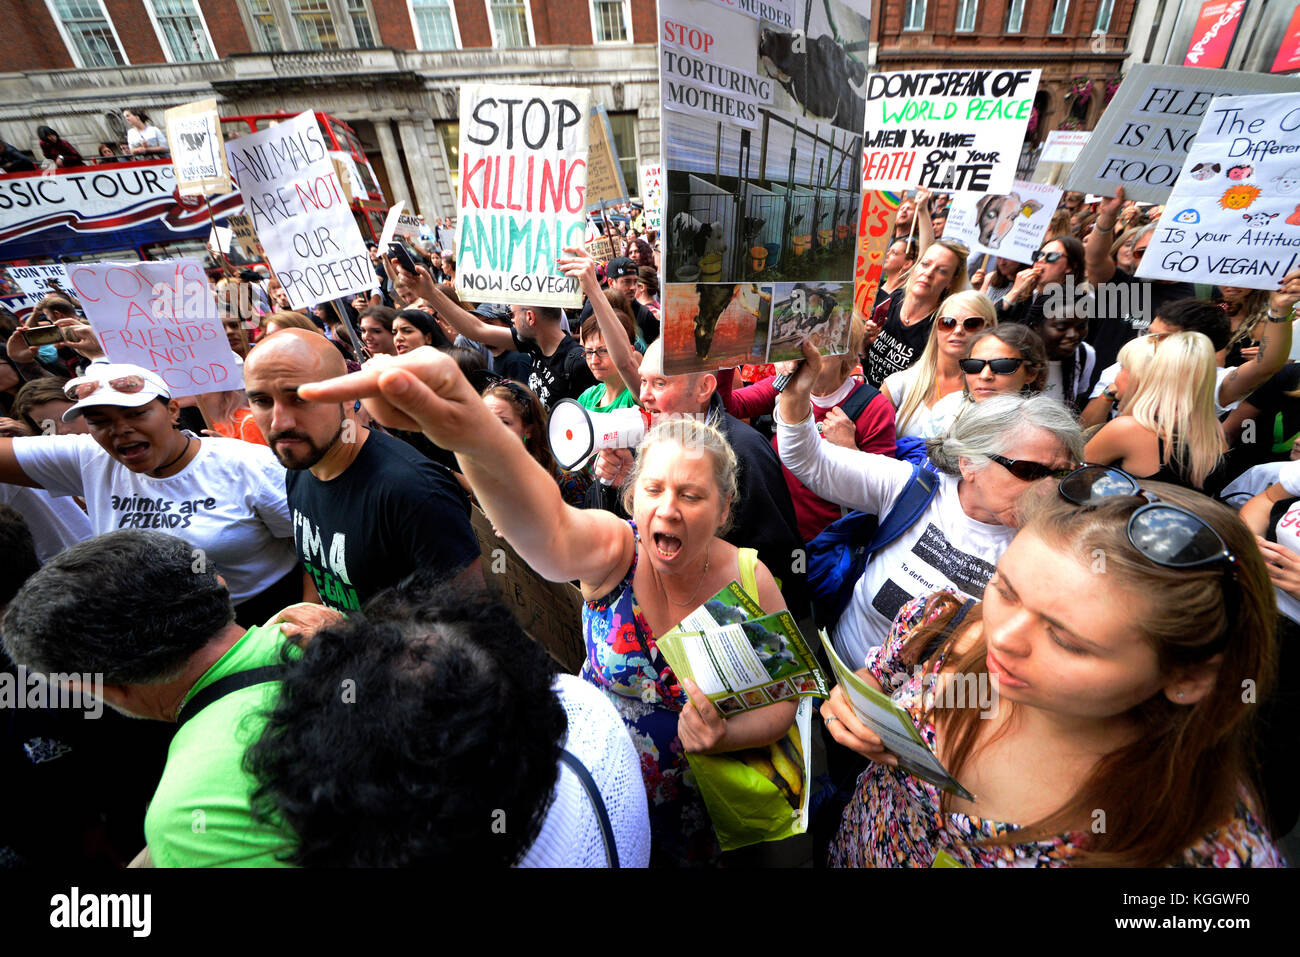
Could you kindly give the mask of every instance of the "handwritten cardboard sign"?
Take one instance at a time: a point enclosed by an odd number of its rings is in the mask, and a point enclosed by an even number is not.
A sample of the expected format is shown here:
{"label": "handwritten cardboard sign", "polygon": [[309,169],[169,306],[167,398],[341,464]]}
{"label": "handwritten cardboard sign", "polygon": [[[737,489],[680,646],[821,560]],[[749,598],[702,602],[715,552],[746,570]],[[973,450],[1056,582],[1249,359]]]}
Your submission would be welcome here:
{"label": "handwritten cardboard sign", "polygon": [[13,265],[3,268],[4,281],[0,283],[0,298],[4,299],[4,306],[21,316],[25,315],[48,294],[66,294],[68,282],[65,266],[57,264],[19,266]]}
{"label": "handwritten cardboard sign", "polygon": [[167,139],[180,195],[212,195],[230,193],[233,188],[228,170],[216,99],[210,98],[166,110],[164,114]]}
{"label": "handwritten cardboard sign", "polygon": [[305,308],[372,288],[374,277],[367,251],[344,194],[315,115],[310,110],[277,125],[226,144],[230,170],[239,186],[254,230],[294,308]]}
{"label": "handwritten cardboard sign", "polygon": [[1164,204],[1179,175],[1211,99],[1216,96],[1300,91],[1300,79],[1193,67],[1138,64],[1130,69],[1064,183],[1067,189],[1113,197],[1117,186],[1124,186],[1127,199]]}
{"label": "handwritten cardboard sign", "polygon": [[607,113],[601,105],[592,109],[589,119],[589,140],[587,178],[587,208],[598,208],[601,202],[610,203],[624,202],[629,198],[614,144],[614,140]]}
{"label": "handwritten cardboard sign", "polygon": [[956,193],[950,207],[943,237],[958,239],[975,252],[999,256],[1026,264],[1031,263],[1033,254],[1041,245],[1059,204],[1063,192],[1059,187],[1016,180],[1009,194],[999,195]]}
{"label": "handwritten cardboard sign", "polygon": [[1300,263],[1300,93],[1215,98],[1210,100],[1183,169],[1171,193],[1151,243],[1139,265],[1138,276],[1274,290],[1284,275]]}
{"label": "handwritten cardboard sign", "polygon": [[565,247],[581,245],[586,230],[589,91],[582,89],[468,83],[460,88],[460,205],[456,291],[471,301],[506,300],[520,305],[581,306],[582,295],[576,281],[560,273],[555,261]]}
{"label": "handwritten cardboard sign", "polygon": [[892,190],[922,186],[939,192],[1010,193],[1041,70],[966,69],[945,71],[913,71],[873,74],[866,78],[866,125],[864,141],[863,184],[865,189]]}
{"label": "handwritten cardboard sign", "polygon": [[108,262],[78,264],[67,267],[69,281],[108,358],[113,362],[134,364],[158,373],[178,397],[243,388],[242,375],[223,329],[215,295],[199,260],[180,259],[167,261],[130,263]]}
{"label": "handwritten cardboard sign", "polygon": [[259,262],[266,262],[266,253],[257,237],[250,218],[246,213],[229,214],[226,218],[226,225],[231,231],[234,241],[247,259]]}

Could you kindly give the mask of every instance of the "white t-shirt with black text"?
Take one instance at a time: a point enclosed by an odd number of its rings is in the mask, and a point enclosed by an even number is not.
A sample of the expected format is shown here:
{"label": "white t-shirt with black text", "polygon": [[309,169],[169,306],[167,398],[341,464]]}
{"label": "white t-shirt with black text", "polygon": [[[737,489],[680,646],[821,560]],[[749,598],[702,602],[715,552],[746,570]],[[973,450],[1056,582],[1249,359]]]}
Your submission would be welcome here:
{"label": "white t-shirt with black text", "polygon": [[226,580],[233,603],[238,604],[262,592],[292,570],[297,563],[285,490],[285,470],[267,447],[228,438],[202,438],[196,457],[177,474],[163,479],[132,471],[117,461],[88,434],[14,438],[13,450],[22,472],[55,496],[83,496],[94,535],[129,528],[154,530],[180,537],[200,550]]}
{"label": "white t-shirt with black text", "polygon": [[[890,545],[873,554],[832,636],[837,653],[850,667],[862,668],[867,650],[882,644],[900,607],[908,601],[948,586],[971,598],[980,599],[999,559],[1014,537],[1015,529],[976,521],[964,512],[958,497],[959,478],[941,473],[935,498],[913,526]],[[812,418],[791,426],[780,418],[779,407],[776,414],[779,452],[783,463],[809,490],[831,502],[879,516],[887,514],[902,493],[913,473],[911,463],[820,442]]]}

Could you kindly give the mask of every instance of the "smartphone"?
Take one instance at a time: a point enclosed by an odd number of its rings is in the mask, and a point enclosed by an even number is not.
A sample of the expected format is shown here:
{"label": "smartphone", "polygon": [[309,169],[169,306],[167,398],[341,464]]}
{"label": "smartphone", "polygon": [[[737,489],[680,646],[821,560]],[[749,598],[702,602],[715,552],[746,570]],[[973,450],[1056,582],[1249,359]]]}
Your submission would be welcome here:
{"label": "smartphone", "polygon": [[62,327],[46,324],[45,326],[25,327],[19,330],[24,340],[29,347],[38,347],[60,343],[65,341]]}
{"label": "smartphone", "polygon": [[402,268],[414,275],[416,270],[415,263],[409,253],[404,246],[399,243],[394,242],[389,244],[388,250],[390,258],[396,259]]}

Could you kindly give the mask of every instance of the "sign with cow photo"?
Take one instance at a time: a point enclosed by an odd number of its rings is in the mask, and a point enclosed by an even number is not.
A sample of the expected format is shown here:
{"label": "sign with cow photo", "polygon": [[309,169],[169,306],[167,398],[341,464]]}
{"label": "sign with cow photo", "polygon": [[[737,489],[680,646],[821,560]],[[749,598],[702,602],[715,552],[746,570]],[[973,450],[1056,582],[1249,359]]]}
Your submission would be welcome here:
{"label": "sign with cow photo", "polygon": [[1300,97],[1300,93],[1215,98],[1208,103],[1199,131],[1137,272],[1140,277],[1275,291],[1284,276],[1300,264],[1300,145]]}
{"label": "sign with cow photo", "polygon": [[1063,192],[1061,188],[1039,183],[1015,181],[1011,193],[1003,195],[955,194],[950,208],[943,237],[962,241],[975,253],[997,256],[1027,264],[1032,263],[1033,254],[1042,244]]}
{"label": "sign with cow photo", "polygon": [[911,71],[872,74],[867,80],[863,183],[866,189],[891,190],[924,187],[936,192],[1010,193],[1041,73],[1038,69],[970,69],[937,71]]}
{"label": "sign with cow photo", "polygon": [[216,99],[210,98],[181,106],[167,109],[164,114],[165,127],[179,194],[183,196],[227,194],[234,191],[227,165]]}
{"label": "sign with cow photo", "polygon": [[[851,305],[861,196],[863,87],[867,79],[868,23],[862,14],[835,0],[814,4],[727,4],[702,0],[660,0],[660,69],[664,147],[662,256],[666,369],[718,369],[743,352],[747,361],[766,361],[768,327],[764,319],[761,339],[742,348],[722,319],[742,312],[758,317],[761,312],[727,305],[751,285],[768,311],[775,297],[786,301],[799,283],[818,288],[837,301]],[[815,313],[805,314],[808,324],[822,325]],[[716,294],[699,291],[713,284],[720,286]],[[726,308],[704,308],[715,300]]]}

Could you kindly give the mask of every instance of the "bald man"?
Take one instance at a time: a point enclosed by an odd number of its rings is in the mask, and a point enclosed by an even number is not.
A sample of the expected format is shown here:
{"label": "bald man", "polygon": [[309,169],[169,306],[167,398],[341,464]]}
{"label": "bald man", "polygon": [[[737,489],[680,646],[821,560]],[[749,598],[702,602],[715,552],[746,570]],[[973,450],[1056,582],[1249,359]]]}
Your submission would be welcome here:
{"label": "bald man", "polygon": [[287,469],[286,486],[296,550],[326,605],[345,612],[357,610],[373,595],[417,572],[431,573],[457,586],[482,585],[478,543],[469,520],[469,502],[449,472],[399,440],[359,424],[353,406],[304,402],[297,395],[298,386],[347,373],[344,361],[332,343],[316,332],[287,327],[268,336],[251,351],[244,366],[245,387],[254,416],[273,453]]}

